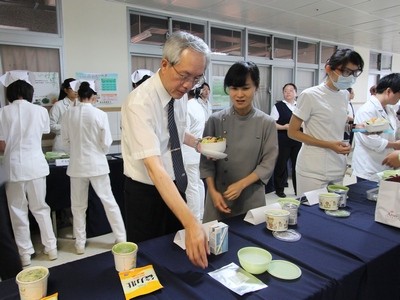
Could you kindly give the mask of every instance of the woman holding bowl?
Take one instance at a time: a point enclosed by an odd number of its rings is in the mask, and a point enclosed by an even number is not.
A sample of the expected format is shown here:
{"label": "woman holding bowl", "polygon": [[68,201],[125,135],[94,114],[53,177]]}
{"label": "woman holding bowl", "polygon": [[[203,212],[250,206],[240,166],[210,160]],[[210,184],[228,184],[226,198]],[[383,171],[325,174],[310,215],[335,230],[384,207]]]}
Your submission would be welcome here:
{"label": "woman holding bowl", "polygon": [[251,209],[265,205],[265,195],[264,186],[269,180],[273,172],[278,152],[277,132],[274,120],[263,112],[253,107],[253,101],[260,82],[259,68],[252,62],[241,61],[232,65],[225,76],[224,83],[224,90],[230,97],[232,106],[212,114],[206,124],[203,136],[222,137],[226,139],[226,158],[218,160],[207,159],[205,155],[201,157],[200,168],[201,177],[206,179],[208,188],[207,192],[203,222],[218,220],[245,213]]}

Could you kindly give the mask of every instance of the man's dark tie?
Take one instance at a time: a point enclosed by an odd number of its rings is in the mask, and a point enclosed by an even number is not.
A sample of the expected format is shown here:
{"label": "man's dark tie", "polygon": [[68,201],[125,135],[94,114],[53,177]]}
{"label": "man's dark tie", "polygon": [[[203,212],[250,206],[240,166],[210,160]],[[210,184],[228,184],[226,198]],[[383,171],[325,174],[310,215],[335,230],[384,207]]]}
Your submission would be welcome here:
{"label": "man's dark tie", "polygon": [[181,147],[178,134],[174,116],[174,99],[171,99],[168,104],[168,127],[170,135],[170,148],[175,178],[176,183],[179,190],[184,193],[186,191],[187,183],[187,178],[183,163]]}

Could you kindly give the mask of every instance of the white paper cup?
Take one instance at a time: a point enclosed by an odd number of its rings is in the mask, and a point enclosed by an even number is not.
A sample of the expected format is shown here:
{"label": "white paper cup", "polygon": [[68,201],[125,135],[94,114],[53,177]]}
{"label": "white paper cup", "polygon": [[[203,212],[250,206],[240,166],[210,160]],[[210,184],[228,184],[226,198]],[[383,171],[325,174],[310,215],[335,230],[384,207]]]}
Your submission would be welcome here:
{"label": "white paper cup", "polygon": [[288,229],[288,225],[290,212],[287,211],[282,209],[271,209],[265,211],[266,221],[266,228],[272,231],[285,231]]}
{"label": "white paper cup", "polygon": [[112,252],[114,256],[115,266],[115,267],[118,272],[130,270],[134,268],[136,268],[137,254],[138,248],[137,244],[130,242],[122,242],[117,244],[112,247]]}
{"label": "white paper cup", "polygon": [[40,266],[33,266],[35,267],[30,267],[23,270],[17,274],[16,279],[19,288],[19,292],[21,300],[39,300],[47,295],[47,286],[49,274],[48,268]]}
{"label": "white paper cup", "polygon": [[334,193],[324,193],[319,195],[319,206],[321,209],[328,210],[338,210],[338,206],[340,197],[342,197],[338,194]]}

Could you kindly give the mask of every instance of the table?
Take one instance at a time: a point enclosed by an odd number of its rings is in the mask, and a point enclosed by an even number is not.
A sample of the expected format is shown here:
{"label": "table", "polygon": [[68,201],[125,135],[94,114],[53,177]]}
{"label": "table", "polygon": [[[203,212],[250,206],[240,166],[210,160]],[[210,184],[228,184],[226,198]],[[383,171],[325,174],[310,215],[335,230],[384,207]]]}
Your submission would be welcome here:
{"label": "table", "polygon": [[[173,234],[139,243],[138,266],[152,264],[159,279],[164,288],[151,294],[137,299],[290,299],[373,299],[398,300],[400,296],[400,229],[374,222],[374,213],[375,203],[366,199],[365,191],[374,185],[369,182],[350,186],[348,208],[352,214],[347,218],[336,218],[327,215],[316,206],[311,207],[301,206],[299,212],[298,225],[294,228],[302,234],[302,239],[294,243],[279,241],[266,229],[264,224],[254,226],[243,221],[243,215],[223,221],[229,225],[229,251],[218,256],[210,255],[208,268],[204,270],[194,267],[187,258],[185,252],[172,242]],[[124,299],[121,285],[115,269],[111,251],[98,255],[52,268],[50,270],[48,294],[59,291],[59,299]],[[233,262],[239,265],[236,253],[243,246],[257,246],[265,248],[270,251],[274,259],[285,259],[297,264],[302,269],[302,276],[296,280],[288,281],[280,280],[266,273],[256,276],[269,286],[264,289],[241,297],[232,292],[210,277],[207,273]],[[18,299],[18,291],[15,281],[11,279],[0,283],[0,299]]]}
{"label": "table", "polygon": [[[54,221],[54,213],[60,210],[71,207],[70,194],[70,177],[66,174],[67,166],[55,166],[54,164],[50,164],[50,173],[46,178],[47,191],[46,192],[46,202],[50,207],[53,213],[53,226],[55,226]],[[88,197],[87,221],[86,230],[88,238],[112,232],[103,207],[99,199],[91,186],[90,185]],[[123,185],[124,181],[123,168],[123,160],[117,156],[108,155],[108,160],[110,171],[110,178],[112,190],[115,198],[122,212],[124,208]]]}

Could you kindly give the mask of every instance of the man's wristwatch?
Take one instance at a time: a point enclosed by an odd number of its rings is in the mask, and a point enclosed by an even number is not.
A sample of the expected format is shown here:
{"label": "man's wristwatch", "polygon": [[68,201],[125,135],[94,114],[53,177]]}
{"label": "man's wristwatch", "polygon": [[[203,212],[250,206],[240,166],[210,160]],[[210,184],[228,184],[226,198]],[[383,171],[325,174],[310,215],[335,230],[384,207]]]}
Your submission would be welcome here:
{"label": "man's wristwatch", "polygon": [[196,152],[200,153],[200,150],[199,152],[198,147],[202,140],[203,139],[200,138],[196,139],[195,143],[194,148],[196,151]]}

